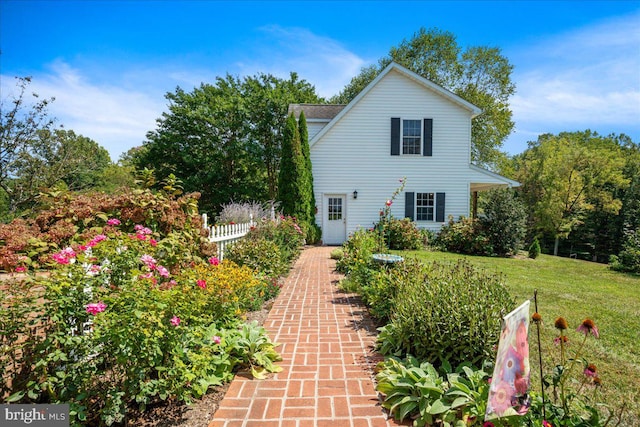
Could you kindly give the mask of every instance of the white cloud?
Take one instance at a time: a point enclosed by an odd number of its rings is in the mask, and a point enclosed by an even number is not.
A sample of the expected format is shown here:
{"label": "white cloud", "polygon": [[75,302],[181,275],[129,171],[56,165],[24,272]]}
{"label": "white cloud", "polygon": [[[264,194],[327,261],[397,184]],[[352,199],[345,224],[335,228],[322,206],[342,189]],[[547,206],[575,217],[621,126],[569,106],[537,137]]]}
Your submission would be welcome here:
{"label": "white cloud", "polygon": [[637,139],[640,125],[640,14],[634,14],[610,20],[545,39],[531,46],[521,46],[511,57],[516,66],[513,78],[517,86],[517,94],[510,100],[517,128],[515,138],[549,132],[582,129],[605,129],[609,132],[626,133]]}
{"label": "white cloud", "polygon": [[[155,119],[160,116],[164,108],[163,92],[153,93],[132,89],[127,84],[119,85],[115,83],[121,76],[114,75],[114,83],[102,84],[92,82],[82,71],[73,68],[65,62],[58,61],[50,65],[50,72],[34,75],[28,91],[38,93],[41,98],[56,98],[49,106],[50,116],[55,117],[58,125],[92,139],[108,150],[113,161],[117,161],[120,155],[132,147],[141,144],[147,132],[155,128]],[[3,82],[11,79],[3,78]]]}
{"label": "white cloud", "polygon": [[251,57],[235,63],[241,75],[250,75],[259,72],[271,73],[280,77],[287,78],[292,70],[297,72],[299,76],[314,85],[319,95],[329,97],[337,94],[368,62],[349,50],[336,40],[330,38],[317,35],[304,28],[287,28],[275,25],[260,27],[260,38],[250,49]]}

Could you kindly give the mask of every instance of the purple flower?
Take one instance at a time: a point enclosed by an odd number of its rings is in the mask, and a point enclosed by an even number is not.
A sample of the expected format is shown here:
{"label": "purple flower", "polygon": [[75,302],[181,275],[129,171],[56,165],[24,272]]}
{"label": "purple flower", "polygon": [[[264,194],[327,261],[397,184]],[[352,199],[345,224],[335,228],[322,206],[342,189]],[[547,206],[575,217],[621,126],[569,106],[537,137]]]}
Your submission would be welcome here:
{"label": "purple flower", "polygon": [[102,301],[100,302],[87,304],[86,308],[86,312],[92,315],[95,315],[106,310],[106,306]]}

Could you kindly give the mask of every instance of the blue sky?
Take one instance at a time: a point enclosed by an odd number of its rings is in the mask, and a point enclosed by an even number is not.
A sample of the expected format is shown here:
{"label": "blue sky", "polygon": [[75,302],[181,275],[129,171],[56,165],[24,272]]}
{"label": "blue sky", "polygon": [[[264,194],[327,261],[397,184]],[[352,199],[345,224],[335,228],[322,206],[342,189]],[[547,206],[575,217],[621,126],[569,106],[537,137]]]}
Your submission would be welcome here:
{"label": "blue sky", "polygon": [[259,2],[243,1],[108,1],[0,0],[0,84],[2,100],[15,92],[14,76],[32,76],[31,90],[43,97],[56,97],[49,111],[67,128],[86,136],[108,149],[114,161],[129,148],[140,145],[166,107],[164,95],[179,86],[187,91],[227,73],[240,76],[264,72],[286,77],[292,70],[314,85],[321,96],[335,95],[362,67],[373,63],[421,27],[435,27],[455,33],[460,46],[498,46],[515,67],[512,78],[518,89],[511,102],[516,128],[503,147],[511,155],[521,152],[541,133],[592,129],[601,134],[624,133],[640,143],[640,0],[616,1],[376,1],[372,2],[310,1]]}

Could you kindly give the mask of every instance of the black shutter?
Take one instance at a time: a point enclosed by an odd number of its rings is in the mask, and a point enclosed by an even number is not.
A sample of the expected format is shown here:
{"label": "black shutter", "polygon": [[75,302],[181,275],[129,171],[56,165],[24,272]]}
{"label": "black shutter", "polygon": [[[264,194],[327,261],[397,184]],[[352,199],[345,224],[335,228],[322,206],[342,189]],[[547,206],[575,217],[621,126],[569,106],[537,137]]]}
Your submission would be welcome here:
{"label": "black shutter", "polygon": [[405,218],[410,218],[413,222],[414,218],[414,192],[406,192],[405,195]]}
{"label": "black shutter", "polygon": [[425,118],[423,121],[423,156],[432,156],[432,146],[433,124],[433,119],[429,119]]}
{"label": "black shutter", "polygon": [[445,220],[445,193],[436,193],[436,222],[444,222]]}
{"label": "black shutter", "polygon": [[400,155],[400,118],[391,118],[391,155],[394,156]]}

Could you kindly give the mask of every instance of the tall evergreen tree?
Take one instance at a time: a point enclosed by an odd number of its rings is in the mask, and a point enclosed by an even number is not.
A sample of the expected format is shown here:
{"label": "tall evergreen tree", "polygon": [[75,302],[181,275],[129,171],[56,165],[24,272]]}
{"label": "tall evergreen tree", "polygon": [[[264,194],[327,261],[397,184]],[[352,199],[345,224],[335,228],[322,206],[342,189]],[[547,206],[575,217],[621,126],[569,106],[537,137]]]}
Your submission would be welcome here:
{"label": "tall evergreen tree", "polygon": [[316,202],[313,184],[313,173],[310,155],[310,150],[306,120],[304,112],[301,112],[298,121],[298,128],[300,137],[301,147],[304,158],[307,181],[306,185],[310,194],[309,207],[308,213],[305,220],[308,222],[307,239],[308,242],[313,243],[317,242],[320,238],[320,229],[317,225],[315,220],[316,206]]}
{"label": "tall evergreen tree", "polygon": [[281,203],[281,207],[284,214],[293,216],[297,218],[301,224],[308,228],[308,214],[310,210],[311,195],[308,184],[309,180],[306,167],[306,163],[301,144],[298,126],[295,116],[292,113],[288,118],[283,132],[282,149],[278,186],[278,199]]}

